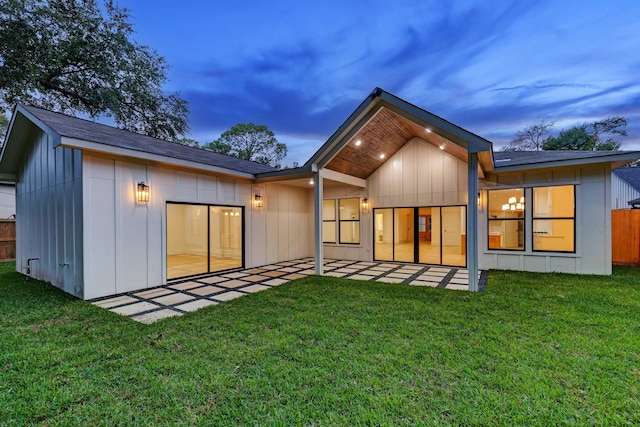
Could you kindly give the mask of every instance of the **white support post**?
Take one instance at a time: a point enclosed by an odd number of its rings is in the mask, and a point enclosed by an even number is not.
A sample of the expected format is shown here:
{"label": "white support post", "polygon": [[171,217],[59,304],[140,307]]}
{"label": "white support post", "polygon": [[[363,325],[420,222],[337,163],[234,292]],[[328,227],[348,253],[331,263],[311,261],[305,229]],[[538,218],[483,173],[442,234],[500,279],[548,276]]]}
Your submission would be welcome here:
{"label": "white support post", "polygon": [[314,175],[314,231],[315,275],[323,275],[323,252],[322,229],[322,214],[323,192],[323,178],[320,170],[318,169]]}
{"label": "white support post", "polygon": [[466,244],[467,262],[469,282],[469,291],[474,292],[479,292],[478,265],[478,208],[477,204],[478,186],[478,158],[477,153],[468,153],[468,192],[467,215],[467,238]]}

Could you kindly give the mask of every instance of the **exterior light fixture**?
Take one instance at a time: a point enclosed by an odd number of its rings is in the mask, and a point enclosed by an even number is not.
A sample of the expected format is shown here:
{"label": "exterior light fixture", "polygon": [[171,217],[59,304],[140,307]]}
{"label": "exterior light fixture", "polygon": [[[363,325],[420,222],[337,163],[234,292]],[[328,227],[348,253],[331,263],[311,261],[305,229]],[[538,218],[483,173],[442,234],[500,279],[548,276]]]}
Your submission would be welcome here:
{"label": "exterior light fixture", "polygon": [[362,207],[363,211],[367,211],[369,206],[368,199],[369,198],[365,197],[362,200]]}
{"label": "exterior light fixture", "polygon": [[425,132],[427,133],[431,133],[433,131],[429,128],[425,128]]}
{"label": "exterior light fixture", "polygon": [[254,207],[258,208],[258,209],[263,207],[263,199],[261,195],[259,194],[255,194],[254,197]]}
{"label": "exterior light fixture", "polygon": [[385,154],[383,153],[382,152],[379,156],[380,159],[384,159],[385,158]]}
{"label": "exterior light fixture", "polygon": [[445,148],[445,144],[442,144],[438,147],[442,150],[446,149]]}
{"label": "exterior light fixture", "polygon": [[144,181],[137,184],[136,198],[138,202],[149,202],[149,186],[145,184],[145,182]]}
{"label": "exterior light fixture", "polygon": [[314,185],[314,181],[312,178],[309,182],[310,185]]}
{"label": "exterior light fixture", "polygon": [[356,146],[360,146],[362,142],[359,138],[358,140],[356,140],[355,144]]}

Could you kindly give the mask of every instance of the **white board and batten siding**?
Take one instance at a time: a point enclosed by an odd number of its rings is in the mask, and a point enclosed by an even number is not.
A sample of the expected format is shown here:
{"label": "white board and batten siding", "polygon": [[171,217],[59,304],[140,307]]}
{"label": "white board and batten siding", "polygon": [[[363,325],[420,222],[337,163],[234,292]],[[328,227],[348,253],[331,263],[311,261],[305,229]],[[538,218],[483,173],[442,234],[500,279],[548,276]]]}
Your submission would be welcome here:
{"label": "white board and batten siding", "polygon": [[[254,185],[250,180],[144,164],[85,152],[83,160],[85,245],[84,249],[85,271],[85,298],[93,298],[166,284],[166,202],[239,206],[244,207],[245,233],[244,251],[246,268],[253,267],[312,255],[312,223],[311,194],[309,190],[277,184]],[[136,202],[135,197],[136,184],[143,181],[150,186],[150,201],[146,203]],[[263,195],[264,205],[260,210],[252,205],[256,191]]]}
{"label": "white board and batten siding", "polygon": [[627,202],[640,198],[640,192],[619,177],[614,173],[611,174],[612,193],[611,208],[614,209],[630,209],[631,207]]}
{"label": "white board and batten siding", "polygon": [[367,188],[362,190],[345,187],[331,187],[324,190],[324,199],[348,197],[367,197],[369,204],[368,212],[361,212],[361,245],[343,245],[325,244],[323,251],[326,258],[373,261],[372,237],[373,229],[373,209],[399,207],[420,207],[466,205],[468,184],[467,173],[467,163],[462,161],[433,145],[415,137],[406,144],[367,179]]}
{"label": "white board and batten siding", "polygon": [[58,147],[54,149],[52,137],[38,129],[29,141],[25,153],[25,158],[18,172],[16,190],[16,270],[26,274],[28,260],[33,259],[30,263],[30,277],[49,282],[68,293],[83,298],[83,265],[82,258],[83,248],[82,155],[81,151],[69,148]]}
{"label": "white board and batten siding", "polygon": [[575,253],[547,252],[533,252],[532,247],[532,235],[531,231],[532,217],[530,208],[525,211],[525,251],[488,250],[487,235],[487,207],[484,201],[479,213],[479,265],[481,269],[499,269],[538,272],[557,272],[583,274],[611,274],[611,216],[610,212],[611,196],[610,164],[598,164],[578,167],[551,168],[521,173],[502,174],[489,176],[486,182],[480,184],[483,189],[520,188],[524,187],[529,201],[531,197],[529,188],[542,186],[575,185]]}

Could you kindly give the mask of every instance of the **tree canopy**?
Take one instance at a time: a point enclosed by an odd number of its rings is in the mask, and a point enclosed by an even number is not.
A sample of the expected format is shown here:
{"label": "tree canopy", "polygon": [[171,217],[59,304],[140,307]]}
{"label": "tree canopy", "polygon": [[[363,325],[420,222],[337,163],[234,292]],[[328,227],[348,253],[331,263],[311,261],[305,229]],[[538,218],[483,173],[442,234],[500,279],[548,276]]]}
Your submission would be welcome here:
{"label": "tree canopy", "polygon": [[619,150],[622,144],[614,139],[613,135],[626,136],[627,119],[619,116],[614,116],[606,119],[573,127],[567,130],[562,130],[557,137],[551,137],[545,140],[542,147],[545,150],[599,150],[604,151]]}
{"label": "tree canopy", "polygon": [[9,121],[5,115],[1,113],[0,114],[0,148],[3,144],[6,136],[7,129],[9,125]]}
{"label": "tree canopy", "polygon": [[537,151],[542,149],[545,138],[549,136],[552,129],[556,122],[545,119],[540,119],[521,130],[517,131],[515,138],[511,141],[504,151],[525,151],[532,150]]}
{"label": "tree canopy", "polygon": [[112,117],[119,127],[163,139],[174,140],[188,131],[188,104],[176,94],[165,95],[162,90],[168,67],[164,59],[155,51],[130,39],[133,31],[128,10],[119,7],[109,0],[100,5],[97,0],[1,0],[0,5],[0,99],[5,109],[18,102],[25,103],[70,114],[84,113],[94,117],[101,115]]}
{"label": "tree canopy", "polygon": [[619,116],[614,116],[605,119],[575,126],[568,129],[562,129],[557,136],[552,136],[551,132],[555,122],[550,122],[545,119],[536,121],[531,125],[517,132],[515,137],[502,151],[551,150],[601,150],[606,151],[619,150],[622,144],[613,137],[627,135],[626,127],[628,122],[626,118]]}
{"label": "tree canopy", "polygon": [[216,152],[280,168],[281,162],[285,157],[287,153],[287,148],[285,144],[278,142],[273,132],[266,125],[256,125],[252,123],[246,124],[238,124],[221,134],[219,138],[203,146],[203,148]]}

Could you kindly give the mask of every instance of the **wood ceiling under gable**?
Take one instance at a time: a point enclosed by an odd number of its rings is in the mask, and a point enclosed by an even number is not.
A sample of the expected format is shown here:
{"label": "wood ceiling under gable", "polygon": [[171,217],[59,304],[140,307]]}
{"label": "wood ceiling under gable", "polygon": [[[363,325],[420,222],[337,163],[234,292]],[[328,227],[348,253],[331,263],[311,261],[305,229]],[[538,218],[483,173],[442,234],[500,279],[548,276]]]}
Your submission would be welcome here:
{"label": "wood ceiling under gable", "polygon": [[[348,142],[325,167],[332,170],[360,178],[366,179],[408,142],[414,138],[419,138],[437,147],[444,147],[442,150],[467,163],[467,153],[466,149],[434,132],[429,132],[423,127],[410,120],[399,115],[387,108],[382,107],[375,114]],[[355,143],[358,139],[362,142],[358,147]],[[380,159],[380,154],[385,154],[384,158]]]}

